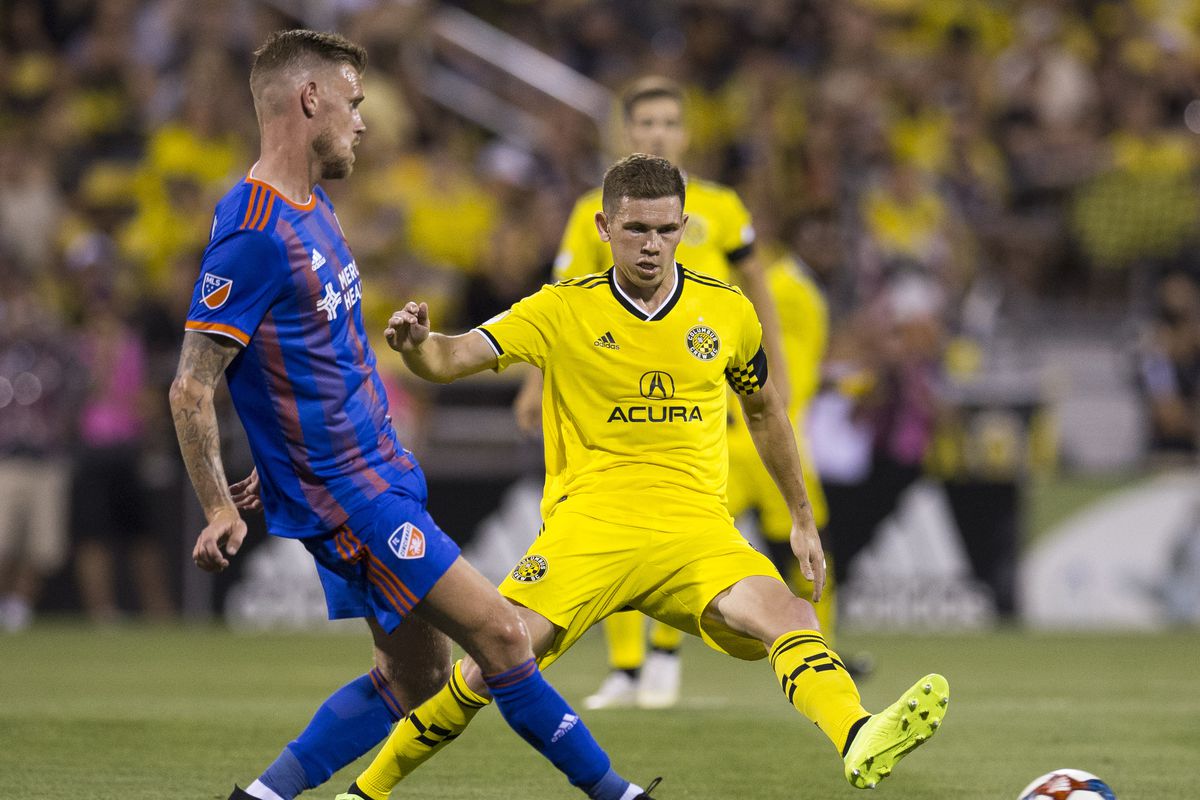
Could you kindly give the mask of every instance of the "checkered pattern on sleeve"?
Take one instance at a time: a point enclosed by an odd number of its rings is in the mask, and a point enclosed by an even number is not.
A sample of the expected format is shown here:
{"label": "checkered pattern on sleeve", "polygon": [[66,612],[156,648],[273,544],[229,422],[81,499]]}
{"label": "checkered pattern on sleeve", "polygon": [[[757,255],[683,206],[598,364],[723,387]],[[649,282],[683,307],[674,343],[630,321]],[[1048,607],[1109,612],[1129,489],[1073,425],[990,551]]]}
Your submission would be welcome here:
{"label": "checkered pattern on sleeve", "polygon": [[751,395],[756,393],[764,387],[768,374],[767,358],[764,349],[760,346],[754,357],[745,365],[738,367],[727,367],[725,374],[727,383],[736,392],[741,395]]}

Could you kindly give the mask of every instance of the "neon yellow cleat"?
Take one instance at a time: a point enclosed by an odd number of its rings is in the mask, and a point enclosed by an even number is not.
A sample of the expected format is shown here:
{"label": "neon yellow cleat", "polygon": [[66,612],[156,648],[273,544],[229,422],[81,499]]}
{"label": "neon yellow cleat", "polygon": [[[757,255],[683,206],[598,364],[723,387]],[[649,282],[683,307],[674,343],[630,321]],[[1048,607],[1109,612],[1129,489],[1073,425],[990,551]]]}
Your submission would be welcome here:
{"label": "neon yellow cleat", "polygon": [[939,674],[930,674],[919,680],[894,703],[883,711],[870,717],[857,732],[844,758],[846,779],[856,788],[874,789],[880,780],[889,776],[897,763],[906,755],[934,735],[942,723],[949,700],[949,689],[947,680]]}
{"label": "neon yellow cleat", "polygon": [[335,800],[373,800],[370,796],[358,786],[356,780],[345,792],[336,796]]}

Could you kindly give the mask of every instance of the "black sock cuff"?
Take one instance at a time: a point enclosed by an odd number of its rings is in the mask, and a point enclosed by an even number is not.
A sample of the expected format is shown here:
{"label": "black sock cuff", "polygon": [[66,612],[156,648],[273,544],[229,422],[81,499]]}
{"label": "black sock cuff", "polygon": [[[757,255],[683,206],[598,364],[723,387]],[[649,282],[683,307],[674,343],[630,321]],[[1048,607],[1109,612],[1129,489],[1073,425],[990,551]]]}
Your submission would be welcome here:
{"label": "black sock cuff", "polygon": [[842,757],[845,757],[853,741],[861,727],[870,719],[870,715],[866,715],[854,723],[848,732],[846,742],[841,752]]}
{"label": "black sock cuff", "polygon": [[347,790],[347,793],[354,794],[367,800],[376,800],[359,786],[355,780]]}

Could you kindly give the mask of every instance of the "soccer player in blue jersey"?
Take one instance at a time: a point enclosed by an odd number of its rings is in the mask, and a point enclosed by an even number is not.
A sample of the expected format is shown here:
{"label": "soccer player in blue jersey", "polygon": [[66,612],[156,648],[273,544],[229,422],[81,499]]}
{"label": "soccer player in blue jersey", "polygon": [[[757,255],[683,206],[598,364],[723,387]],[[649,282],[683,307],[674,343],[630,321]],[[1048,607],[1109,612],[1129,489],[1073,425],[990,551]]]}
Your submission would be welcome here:
{"label": "soccer player in blue jersey", "polygon": [[[295,30],[272,34],[256,53],[250,82],[261,133],[260,159],[219,203],[189,310],[181,356],[170,399],[180,447],[207,521],[196,542],[193,558],[201,569],[220,572],[239,549],[247,530],[238,509],[262,507],[272,535],[299,539],[315,559],[331,618],[365,617],[375,643],[375,668],[330,695],[303,731],[247,790],[234,787],[233,798],[289,799],[322,782],[385,738],[394,723],[454,675],[449,666],[449,635],[481,665],[505,720],[586,794],[599,800],[635,800],[648,794],[619,776],[582,721],[542,677],[518,612],[466,561],[425,510],[426,481],[414,457],[397,440],[360,312],[360,276],[329,199],[316,182],[349,176],[364,126],[359,110],[366,51],[338,35]],[[222,463],[213,394],[223,373],[251,447],[256,470],[230,490]]]}

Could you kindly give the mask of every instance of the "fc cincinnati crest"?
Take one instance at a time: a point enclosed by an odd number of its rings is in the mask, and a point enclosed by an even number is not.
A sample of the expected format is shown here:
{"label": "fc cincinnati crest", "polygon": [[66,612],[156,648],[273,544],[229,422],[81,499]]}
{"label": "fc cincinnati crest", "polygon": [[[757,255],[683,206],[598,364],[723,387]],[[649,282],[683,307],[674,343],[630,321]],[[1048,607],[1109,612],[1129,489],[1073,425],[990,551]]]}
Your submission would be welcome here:
{"label": "fc cincinnati crest", "polygon": [[418,528],[407,522],[402,526],[396,529],[388,539],[388,546],[398,558],[405,559],[420,559],[425,553],[426,546],[424,534]]}
{"label": "fc cincinnati crest", "polygon": [[547,560],[539,555],[529,555],[521,559],[511,573],[511,577],[516,581],[530,583],[538,581],[546,574],[548,566]]}
{"label": "fc cincinnati crest", "polygon": [[206,307],[213,310],[220,308],[229,298],[233,282],[232,280],[210,273],[204,273],[201,290],[201,298]]}
{"label": "fc cincinnati crest", "polygon": [[720,339],[714,330],[707,326],[697,324],[687,332],[686,343],[689,350],[694,356],[703,361],[710,361],[715,358],[720,349]]}

